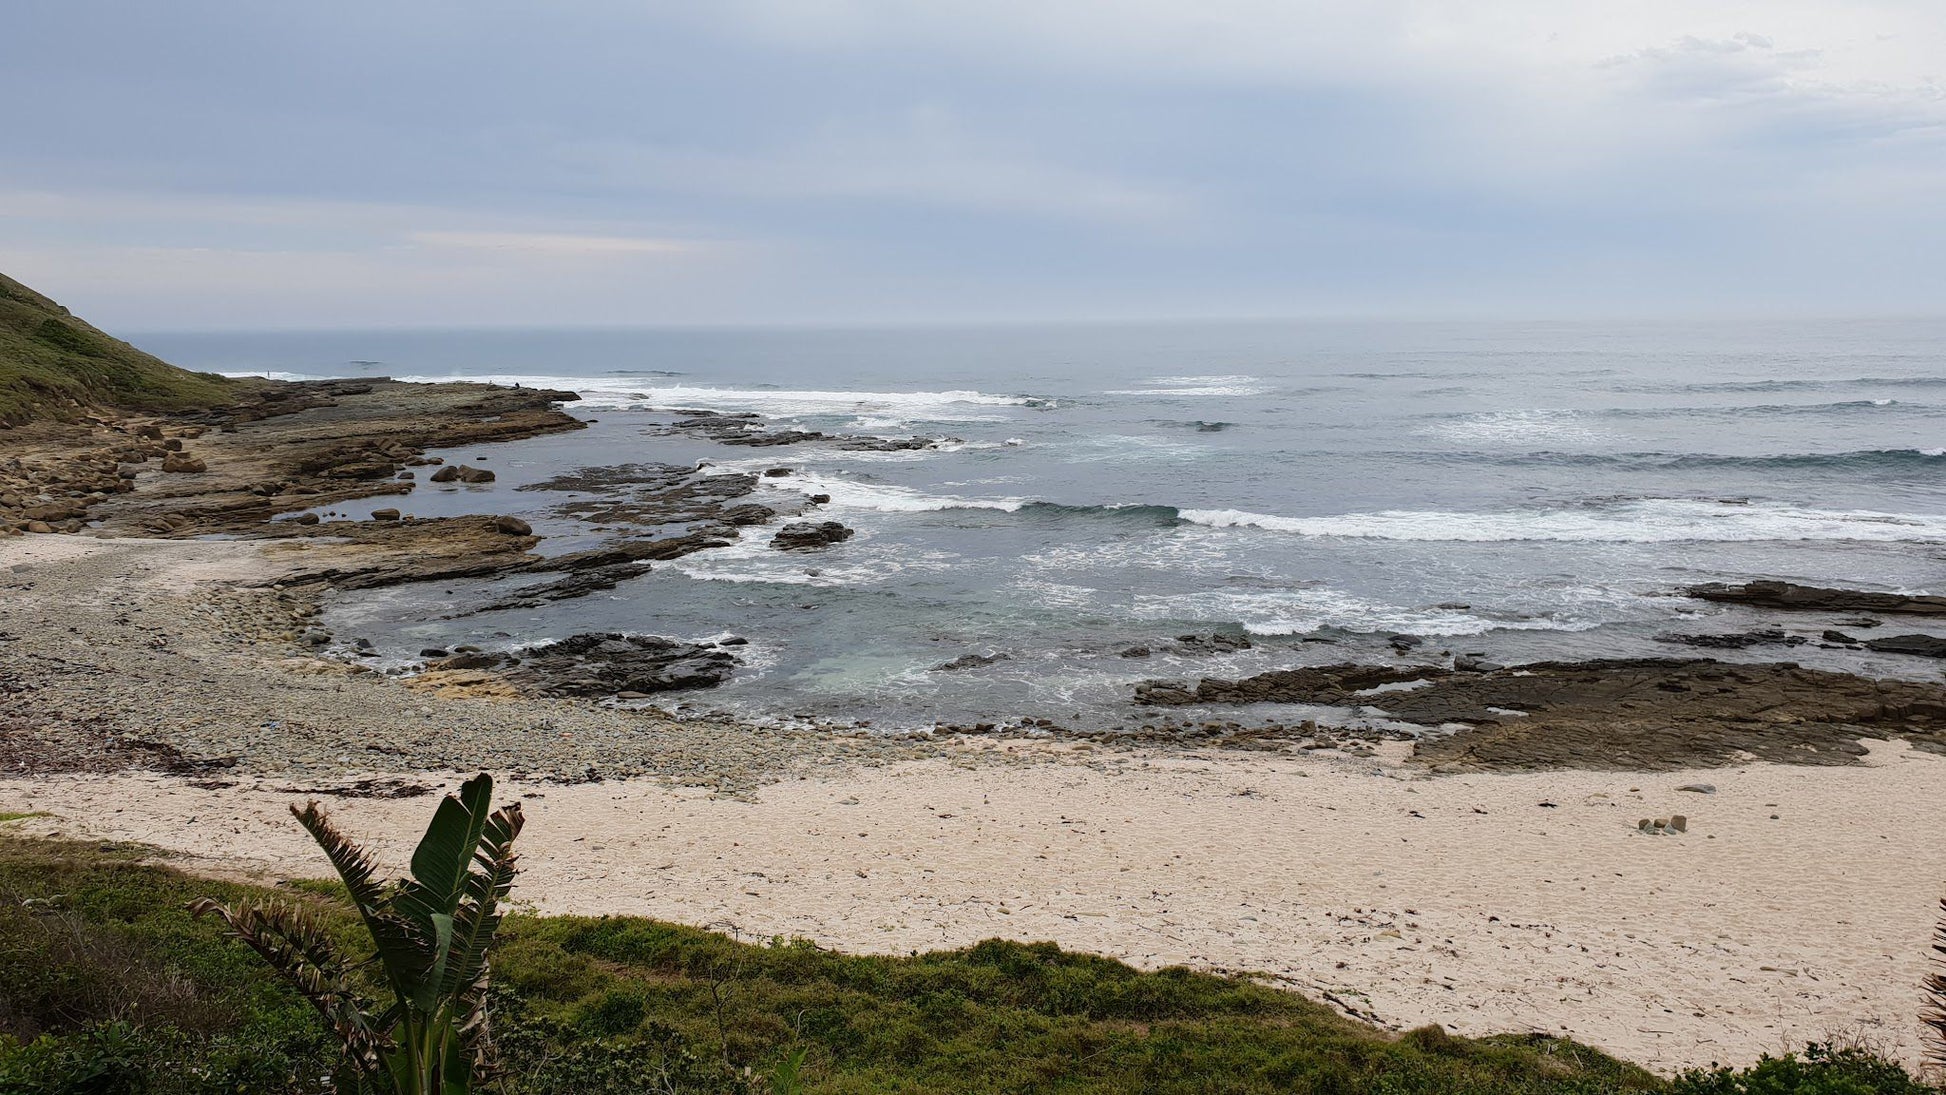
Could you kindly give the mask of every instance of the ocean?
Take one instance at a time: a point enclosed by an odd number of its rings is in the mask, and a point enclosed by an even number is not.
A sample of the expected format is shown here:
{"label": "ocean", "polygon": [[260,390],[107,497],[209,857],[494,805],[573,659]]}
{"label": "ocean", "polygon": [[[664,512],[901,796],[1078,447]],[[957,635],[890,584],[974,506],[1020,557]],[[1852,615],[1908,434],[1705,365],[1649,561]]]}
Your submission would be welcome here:
{"label": "ocean", "polygon": [[[608,592],[537,608],[459,615],[489,596],[488,583],[453,582],[344,597],[326,617],[338,634],[370,637],[395,669],[429,646],[515,646],[592,630],[749,639],[737,678],[717,689],[665,697],[690,711],[904,729],[1038,717],[1095,729],[1142,724],[1130,685],[1145,678],[1233,677],[1309,663],[1437,660],[1452,651],[1504,661],[1694,654],[1657,636],[1775,626],[1777,619],[1678,596],[1691,583],[1765,578],[1889,590],[1946,592],[1946,320],[1632,323],[1194,323],[853,330],[345,331],[142,335],[136,342],[183,367],[234,373],[487,380],[577,390],[589,430],[442,455],[496,469],[492,487],[418,485],[409,497],[336,508],[355,515],[389,504],[417,514],[513,513],[531,520],[549,552],[596,542],[605,534],[552,510],[565,496],[514,488],[575,469],[651,461],[746,471],[788,466],[753,499],[831,495],[813,515],[855,528],[855,537],[815,555],[777,552],[759,527],[734,546],[669,562]],[[753,412],[774,423],[836,434],[954,438],[933,450],[856,452],[817,442],[752,450],[661,431],[674,407]],[[1936,677],[1939,663],[1809,644],[1709,653],[1729,658],[1794,661],[1879,675]],[[1249,649],[1211,650],[1178,635],[1248,637]],[[1289,719],[1291,710],[1223,711],[1224,718]],[[937,668],[970,653],[991,661],[956,669]],[[1395,636],[1424,640],[1401,654]]]}

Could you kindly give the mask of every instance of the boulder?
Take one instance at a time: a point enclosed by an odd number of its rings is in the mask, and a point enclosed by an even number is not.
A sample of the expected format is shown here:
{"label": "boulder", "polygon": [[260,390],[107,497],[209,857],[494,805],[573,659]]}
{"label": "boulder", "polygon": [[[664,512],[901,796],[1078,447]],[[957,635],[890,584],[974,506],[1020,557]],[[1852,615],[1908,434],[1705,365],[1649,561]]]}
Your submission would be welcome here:
{"label": "boulder", "polygon": [[493,527],[499,532],[516,536],[528,536],[532,534],[532,527],[525,521],[516,517],[501,515],[493,518]]}
{"label": "boulder", "polygon": [[440,468],[429,476],[429,481],[437,483],[447,483],[456,481],[459,477],[459,467],[452,465],[447,465]]}
{"label": "boulder", "polygon": [[855,531],[836,521],[818,522],[795,522],[782,527],[772,539],[772,545],[780,550],[815,550],[845,541],[854,535]]}
{"label": "boulder", "polygon": [[998,653],[983,655],[970,653],[932,667],[934,671],[953,671],[984,666],[1010,659],[1010,654]]}
{"label": "boulder", "polygon": [[371,511],[371,519],[375,521],[388,522],[394,522],[401,519],[401,511],[395,508],[382,508]]}
{"label": "boulder", "polygon": [[496,479],[496,474],[491,470],[473,467],[468,465],[458,465],[456,479],[463,484],[480,484],[492,482]]}
{"label": "boulder", "polygon": [[161,470],[166,473],[201,473],[207,470],[204,460],[179,453],[171,453],[162,460]]}

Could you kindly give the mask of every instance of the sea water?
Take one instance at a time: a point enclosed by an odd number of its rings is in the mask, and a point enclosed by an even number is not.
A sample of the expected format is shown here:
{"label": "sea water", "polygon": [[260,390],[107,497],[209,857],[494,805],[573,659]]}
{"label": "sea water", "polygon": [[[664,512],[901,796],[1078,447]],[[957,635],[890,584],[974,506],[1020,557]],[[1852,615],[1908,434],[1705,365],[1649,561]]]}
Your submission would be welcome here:
{"label": "sea water", "polygon": [[[512,646],[589,630],[750,639],[736,680],[684,702],[754,716],[868,720],[881,729],[1039,717],[1104,728],[1142,721],[1128,702],[1134,680],[1235,676],[1301,664],[1438,659],[1454,650],[1502,660],[1691,654],[1656,637],[1775,622],[1676,595],[1688,584],[1761,578],[1917,592],[1946,586],[1946,320],[1655,323],[1197,323],[853,330],[356,331],[145,335],[139,342],[184,367],[278,375],[475,379],[577,390],[589,430],[442,454],[497,469],[492,487],[418,485],[402,506],[416,514],[513,513],[530,519],[555,551],[597,542],[606,534],[548,511],[566,496],[513,488],[576,469],[646,461],[793,474],[764,480],[755,501],[832,496],[812,514],[856,529],[853,539],[816,554],[780,553],[756,527],[734,546],[665,563],[609,592],[535,608],[467,615],[507,583],[457,582],[359,595],[333,608],[333,626],[372,638],[395,665],[427,646]],[[758,450],[664,432],[672,407],[754,412],[775,424],[836,434],[954,438],[932,450],[863,453],[816,443]],[[1907,676],[1936,676],[1937,662],[1823,649],[1814,644],[1723,653]],[[1212,655],[1188,652],[1176,635],[1248,635],[1252,649]],[[968,669],[935,668],[968,653],[1000,658]],[[1425,642],[1402,656],[1391,641],[1402,634]]]}

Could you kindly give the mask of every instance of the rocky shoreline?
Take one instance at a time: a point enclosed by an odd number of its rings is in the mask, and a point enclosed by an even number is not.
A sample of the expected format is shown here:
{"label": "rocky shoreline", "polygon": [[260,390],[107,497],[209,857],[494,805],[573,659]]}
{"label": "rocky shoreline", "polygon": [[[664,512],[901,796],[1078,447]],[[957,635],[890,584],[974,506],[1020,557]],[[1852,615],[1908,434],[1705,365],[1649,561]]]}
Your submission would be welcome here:
{"label": "rocky shoreline", "polygon": [[[229,622],[222,632],[274,677],[387,693],[393,706],[526,703],[548,713],[575,704],[584,728],[545,735],[480,728],[391,753],[378,726],[317,734],[325,749],[296,748],[269,692],[228,731],[194,715],[176,732],[147,700],[121,696],[130,711],[71,691],[72,662],[36,651],[30,617],[69,583],[51,562],[28,566],[36,578],[10,586],[11,626],[0,639],[0,762],[26,771],[141,762],[190,771],[252,763],[345,770],[493,765],[566,777],[670,771],[626,740],[637,719],[687,726],[636,706],[665,692],[711,687],[736,672],[740,638],[699,641],[591,632],[519,652],[426,648],[398,679],[372,672],[370,644],[341,640],[316,624],[331,594],[438,580],[503,578],[513,587],[458,614],[542,605],[610,589],[666,560],[731,544],[747,526],[776,523],[772,549],[812,553],[852,535],[842,523],[807,519],[820,495],[793,506],[750,500],[763,476],[789,476],[785,466],[754,475],[651,462],[584,469],[515,488],[567,496],[546,511],[608,538],[594,546],[546,554],[528,521],[508,515],[414,517],[409,503],[419,475],[443,483],[492,483],[491,469],[442,462],[427,452],[581,429],[585,423],[559,409],[574,393],[462,383],[425,385],[363,380],[273,384],[229,409],[162,416],[95,416],[10,430],[0,473],[0,533],[39,541],[63,532],[178,545],[170,560],[225,559],[228,582],[202,584],[202,602],[170,601],[171,609]],[[1883,681],[1784,663],[1728,664],[1701,658],[1497,665],[1467,655],[1441,665],[1337,665],[1268,672],[1240,680],[1135,681],[1132,698],[1156,717],[1113,732],[1074,732],[1044,717],[936,727],[938,739],[1055,738],[1126,748],[1159,743],[1369,756],[1384,741],[1411,741],[1413,760],[1436,771],[1538,768],[1659,769],[1757,759],[1821,765],[1854,761],[1860,737],[1901,737],[1919,748],[1946,752],[1946,689],[1925,682]],[[1755,583],[1689,588],[1686,595],[1768,610],[1940,615],[1946,599]],[[678,410],[669,431],[761,448],[835,439],[770,430],[754,416]],[[1294,703],[1351,710],[1363,716],[1344,728],[1174,716],[1171,708]],[[1946,643],[1922,634],[1859,639],[1828,628],[1822,645],[1940,656]],[[1247,636],[1218,634],[1123,650],[1124,658],[1249,650]],[[1720,649],[1808,643],[1803,636],[1765,628],[1731,635],[1670,635],[1667,641]],[[363,521],[329,516],[336,505],[398,496]],[[1003,655],[971,654],[940,664],[939,672],[977,668]],[[717,721],[715,742],[774,733]],[[181,647],[158,634],[138,660],[153,661]],[[88,644],[103,655],[127,646],[112,628]],[[111,658],[80,675],[113,682],[123,674]],[[865,439],[892,449],[938,444],[938,440]],[[442,723],[458,708],[446,706],[418,717]],[[29,747],[56,726],[60,746]],[[1401,635],[1393,645],[1412,654],[1417,640]],[[110,628],[134,626],[121,611]]]}

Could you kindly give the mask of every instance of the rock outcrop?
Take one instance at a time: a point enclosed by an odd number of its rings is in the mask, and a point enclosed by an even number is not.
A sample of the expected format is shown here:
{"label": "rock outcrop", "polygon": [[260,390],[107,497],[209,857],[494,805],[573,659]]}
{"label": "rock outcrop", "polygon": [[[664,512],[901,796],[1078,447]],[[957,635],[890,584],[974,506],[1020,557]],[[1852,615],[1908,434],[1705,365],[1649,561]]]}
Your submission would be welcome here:
{"label": "rock outcrop", "polygon": [[[1864,753],[1860,737],[1899,737],[1923,749],[1946,753],[1946,688],[1932,683],[1871,678],[1804,668],[1791,663],[1734,664],[1705,659],[1617,659],[1535,663],[1480,673],[1456,673],[1437,667],[1395,667],[1346,664],[1272,672],[1239,680],[1149,681],[1136,685],[1136,702],[1160,706],[1259,703],[1291,703],[1375,708],[1391,719],[1433,727],[1461,727],[1449,734],[1424,736],[1414,750],[1422,761],[1485,768],[1556,768],[1659,769],[1727,763],[1742,755],[1789,763],[1849,763]],[[1370,691],[1399,683],[1418,687]]]}
{"label": "rock outcrop", "polygon": [[1710,583],[1691,587],[1685,591],[1688,596],[1705,600],[1787,610],[1857,612],[1922,615],[1946,615],[1946,597],[1853,590],[1800,585],[1788,582],[1765,580],[1736,585]]}
{"label": "rock outcrop", "polygon": [[736,657],[712,644],[694,644],[663,638],[605,633],[586,633],[512,653],[470,653],[428,663],[429,672],[490,670],[523,692],[541,696],[608,697],[622,693],[651,694],[668,691],[712,687],[731,677],[737,665]]}

